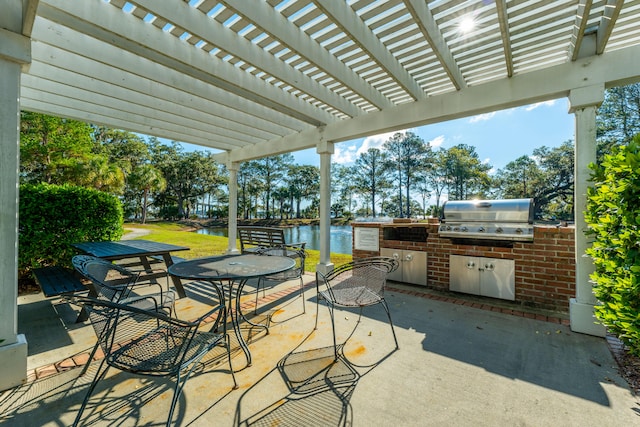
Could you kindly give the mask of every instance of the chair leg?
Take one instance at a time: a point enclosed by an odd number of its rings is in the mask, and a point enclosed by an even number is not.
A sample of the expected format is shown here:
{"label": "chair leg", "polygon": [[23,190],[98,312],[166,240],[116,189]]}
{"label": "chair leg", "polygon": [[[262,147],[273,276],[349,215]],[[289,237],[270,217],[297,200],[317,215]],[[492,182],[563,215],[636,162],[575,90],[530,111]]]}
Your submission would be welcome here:
{"label": "chair leg", "polygon": [[303,314],[307,313],[306,312],[305,302],[304,291],[304,282],[302,278],[302,276],[300,276],[300,296],[302,300],[303,310]]}
{"label": "chair leg", "polygon": [[77,427],[91,395],[95,389],[98,382],[104,378],[109,368],[108,364],[104,370],[102,370],[106,359],[102,359],[95,376],[87,392],[79,410],[73,423],[73,427]]}
{"label": "chair leg", "polygon": [[399,349],[399,346],[395,332],[395,331],[388,306],[384,298],[381,302],[385,310],[388,317],[391,328],[393,335],[396,347],[396,349]]}
{"label": "chair leg", "polygon": [[238,385],[235,376],[234,371],[232,366],[231,355],[231,347],[230,338],[228,334],[225,337],[225,344],[227,352],[229,366],[233,381],[234,385],[233,386],[233,390],[238,389]]}
{"label": "chair leg", "polygon": [[338,357],[337,349],[337,345],[336,332],[334,314],[334,310],[331,304],[327,301],[327,307],[328,307],[331,320],[332,327],[332,331],[334,347],[334,353],[335,361],[337,361]]}
{"label": "chair leg", "polygon": [[263,294],[263,299],[266,295],[265,288],[266,288],[265,281],[264,277],[260,277],[259,276],[258,281],[256,288],[256,296],[254,308],[254,314],[258,314],[257,313],[259,294],[260,287],[262,286]]}

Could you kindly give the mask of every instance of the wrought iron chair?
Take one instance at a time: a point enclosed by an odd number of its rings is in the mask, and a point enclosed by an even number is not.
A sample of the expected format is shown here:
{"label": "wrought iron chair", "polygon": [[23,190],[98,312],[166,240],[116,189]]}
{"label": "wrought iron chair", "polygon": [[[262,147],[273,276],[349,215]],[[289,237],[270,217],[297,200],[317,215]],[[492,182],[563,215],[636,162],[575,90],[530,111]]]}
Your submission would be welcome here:
{"label": "wrought iron chair", "polygon": [[[231,362],[230,341],[226,327],[226,313],[222,291],[216,286],[219,302],[214,308],[195,320],[190,322],[170,317],[158,312],[141,309],[131,305],[120,304],[102,299],[79,297],[74,300],[87,310],[104,355],[74,422],[74,426],[78,425],[91,395],[99,381],[105,378],[107,371],[112,367],[127,372],[144,376],[161,376],[175,378],[175,387],[166,425],[170,427],[176,404],[186,382],[196,366],[207,353],[217,346],[223,346],[226,351],[234,389],[238,387]],[[213,323],[209,331],[203,331],[203,324],[213,319]]]}
{"label": "wrought iron chair", "polygon": [[[95,291],[92,296],[99,295],[101,299],[105,299],[113,302],[126,304],[135,301],[138,308],[164,312],[170,316],[175,314],[174,306],[177,294],[172,290],[166,289],[158,282],[140,280],[141,276],[150,272],[131,271],[106,260],[88,255],[76,255],[72,260],[74,267],[79,273],[91,281]],[[159,290],[143,295],[136,294],[135,289],[143,286],[157,286]],[[162,276],[168,277],[166,272],[155,271],[153,277]]]}
{"label": "wrought iron chair", "polygon": [[298,279],[300,284],[300,296],[302,299],[303,309],[303,313],[306,313],[304,294],[304,284],[302,276],[305,270],[305,262],[306,256],[305,247],[306,243],[288,244],[287,245],[262,248],[257,251],[257,254],[268,256],[285,256],[294,259],[296,263],[294,267],[283,272],[272,275],[264,276],[259,278],[256,288],[256,298],[254,311],[257,315],[258,303],[258,296],[261,285],[263,290],[263,297],[265,294],[265,281],[276,281],[281,282],[289,280]]}
{"label": "wrought iron chair", "polygon": [[[360,259],[338,266],[328,274],[324,275],[316,271],[316,283],[318,295],[318,303],[323,299],[326,303],[331,317],[334,345],[335,358],[338,359],[334,311],[334,307],[344,307],[348,308],[359,307],[361,316],[364,307],[381,303],[387,314],[397,350],[399,347],[389,309],[384,297],[384,292],[388,274],[398,269],[399,263],[396,259],[388,257],[373,257]],[[316,316],[316,327],[317,329],[318,316]]]}

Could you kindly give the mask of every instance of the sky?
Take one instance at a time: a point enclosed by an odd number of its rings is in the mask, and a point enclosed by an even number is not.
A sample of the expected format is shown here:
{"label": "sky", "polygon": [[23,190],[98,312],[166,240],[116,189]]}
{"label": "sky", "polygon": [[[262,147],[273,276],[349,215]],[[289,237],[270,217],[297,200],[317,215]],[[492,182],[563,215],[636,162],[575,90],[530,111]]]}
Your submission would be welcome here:
{"label": "sky", "polygon": [[[477,154],[482,161],[491,165],[494,172],[521,156],[531,156],[534,149],[544,146],[551,148],[560,146],[563,142],[574,139],[574,115],[568,113],[568,100],[564,98],[535,104],[409,129],[399,130],[397,132],[411,131],[435,148],[450,148],[461,143],[475,147]],[[335,144],[332,162],[348,166],[353,164],[359,155],[371,148],[379,148],[396,132],[390,132]],[[319,156],[313,148],[292,153],[297,164],[319,166]],[[200,146],[184,144],[186,150],[207,150]]]}
{"label": "sky", "polygon": [[[523,155],[530,156],[535,148],[545,146],[550,148],[560,146],[563,142],[574,139],[574,115],[568,113],[568,100],[564,98],[556,100],[484,114],[406,130],[415,133],[434,148],[450,148],[459,144],[465,144],[475,147],[480,159],[493,167],[493,171],[503,168],[510,162]],[[332,162],[347,165],[353,164],[358,156],[370,148],[378,148],[394,134],[391,132],[336,144]],[[319,166],[319,157],[313,148],[293,153],[296,164],[309,164]]]}

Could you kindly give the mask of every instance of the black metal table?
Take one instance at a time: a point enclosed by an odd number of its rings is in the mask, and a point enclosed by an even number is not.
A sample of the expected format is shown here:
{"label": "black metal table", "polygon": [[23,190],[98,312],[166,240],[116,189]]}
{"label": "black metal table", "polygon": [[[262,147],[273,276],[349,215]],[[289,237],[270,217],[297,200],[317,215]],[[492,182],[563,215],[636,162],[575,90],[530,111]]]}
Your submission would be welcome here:
{"label": "black metal table", "polygon": [[[247,366],[251,366],[251,354],[247,344],[242,336],[240,328],[240,318],[254,326],[261,326],[266,329],[267,325],[259,325],[251,322],[245,318],[241,311],[240,296],[244,286],[249,279],[279,273],[295,267],[295,260],[286,257],[274,256],[263,256],[251,254],[244,255],[228,255],[200,258],[173,264],[168,270],[171,275],[183,279],[208,281],[216,286],[228,283],[228,296],[225,302],[227,312],[231,317],[233,328],[239,343],[245,354],[247,361]],[[235,309],[232,310],[233,291],[236,287]]]}
{"label": "black metal table", "polygon": [[[172,252],[190,250],[186,247],[146,240],[124,240],[120,241],[87,242],[71,244],[83,253],[108,260],[118,260],[136,257],[140,259],[140,263],[147,271],[152,269],[149,259],[151,257],[157,256],[162,258],[167,268],[173,265]],[[172,276],[172,281],[179,296],[184,297],[185,291],[179,278]]]}

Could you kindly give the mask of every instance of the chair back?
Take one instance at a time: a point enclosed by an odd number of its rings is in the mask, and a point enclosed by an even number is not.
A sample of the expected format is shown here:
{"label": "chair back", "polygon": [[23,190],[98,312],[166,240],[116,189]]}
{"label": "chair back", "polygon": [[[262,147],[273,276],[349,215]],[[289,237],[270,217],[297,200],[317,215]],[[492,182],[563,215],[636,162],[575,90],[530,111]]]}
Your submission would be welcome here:
{"label": "chair back", "polygon": [[359,259],[340,265],[326,275],[317,272],[317,285],[320,289],[323,284],[326,288],[325,295],[334,303],[347,306],[360,306],[378,303],[383,296],[388,274],[398,269],[399,263],[396,259],[389,257],[371,257],[369,258]]}
{"label": "chair back", "polygon": [[99,258],[87,255],[78,255],[73,257],[72,262],[77,271],[92,282],[97,294],[108,300],[117,302],[129,296],[132,287],[136,282],[140,273],[130,271],[109,261]]}
{"label": "chair back", "polygon": [[283,280],[298,278],[304,274],[305,268],[306,253],[303,244],[295,246],[285,245],[262,248],[256,253],[260,255],[271,256],[278,256],[287,257],[295,260],[295,266],[290,269],[283,272],[267,276],[268,279]]}
{"label": "chair back", "polygon": [[162,313],[141,309],[131,305],[114,303],[110,301],[82,298],[77,301],[86,308],[92,325],[109,365],[128,372],[151,375],[173,375],[178,373],[189,356],[186,350],[191,347],[191,342],[200,324],[187,322],[166,316]]}

